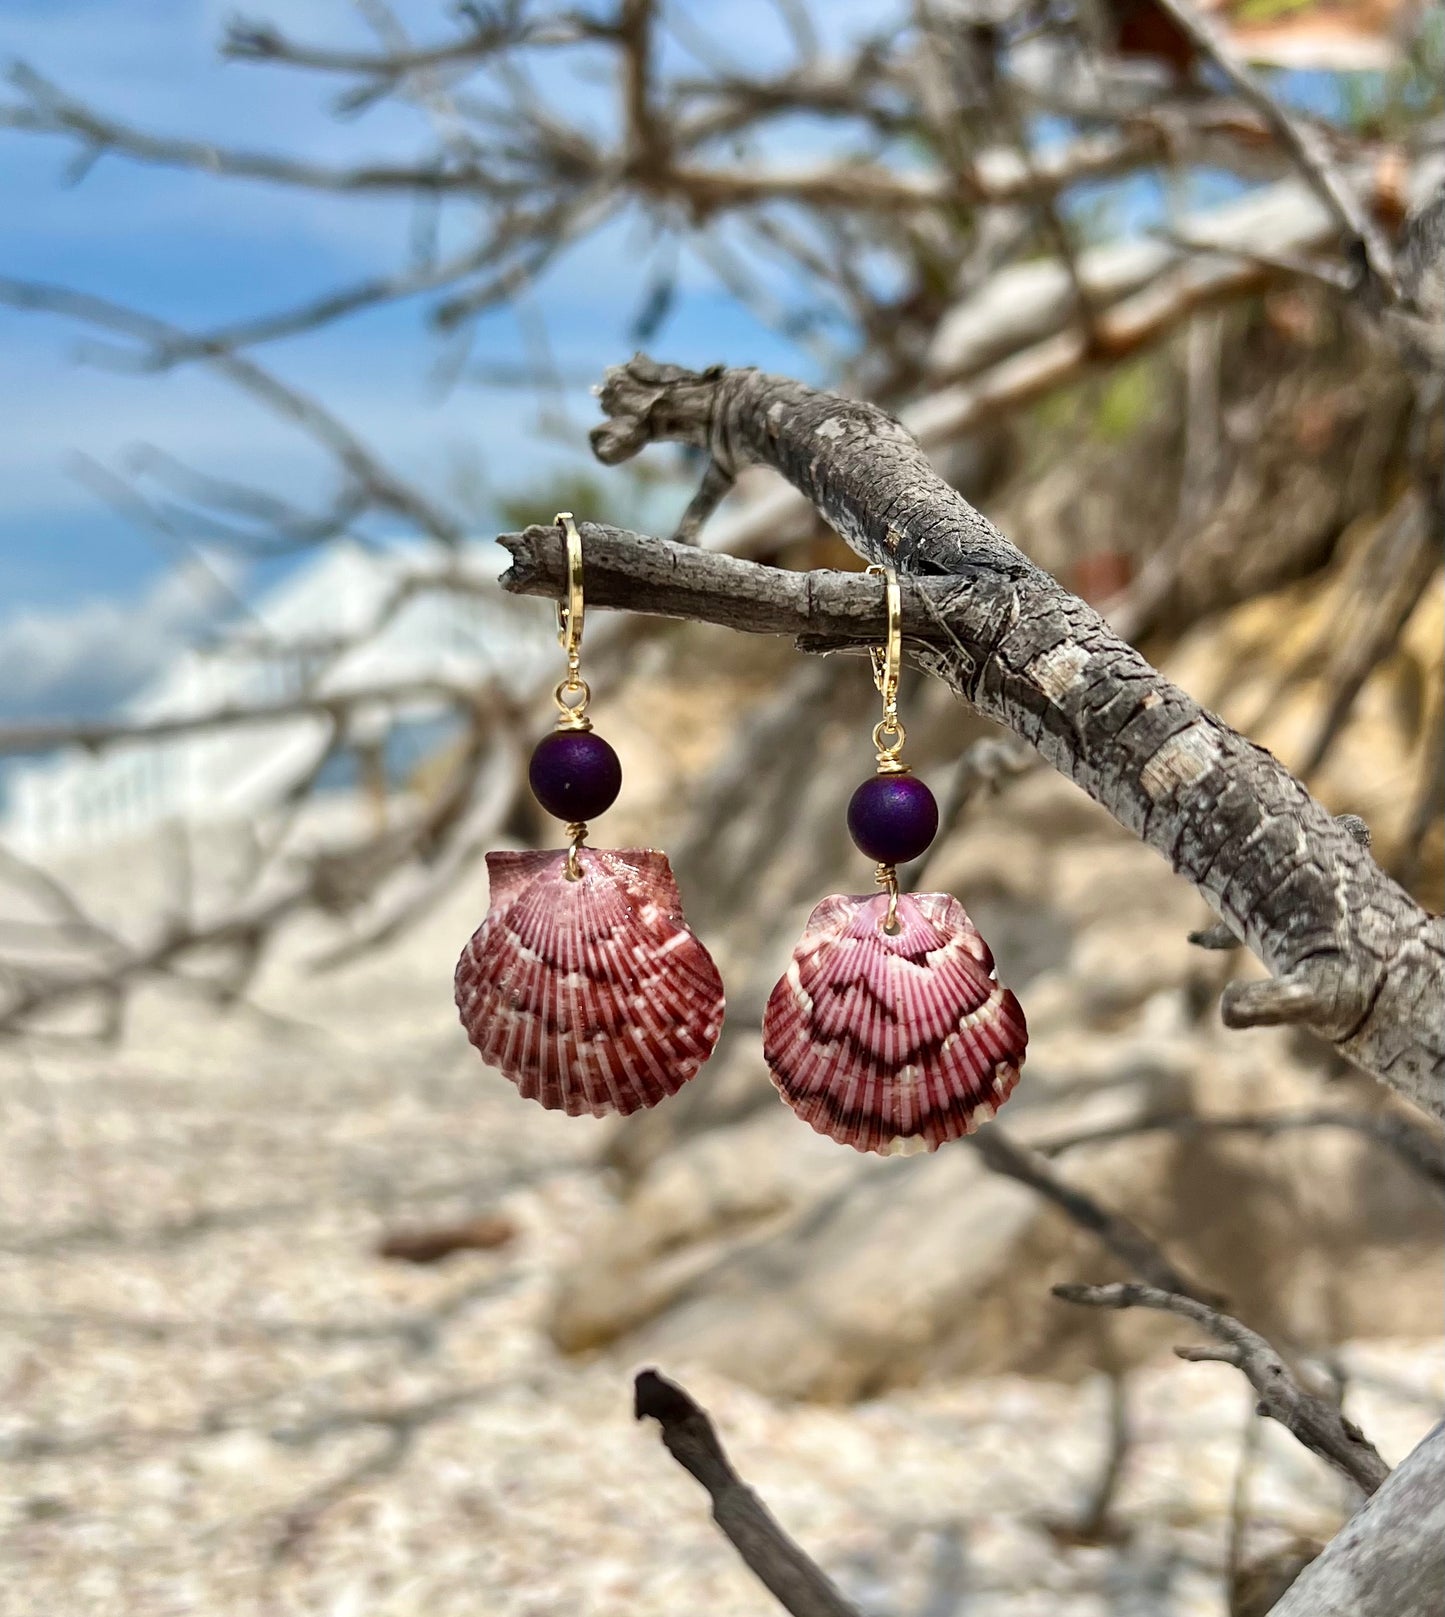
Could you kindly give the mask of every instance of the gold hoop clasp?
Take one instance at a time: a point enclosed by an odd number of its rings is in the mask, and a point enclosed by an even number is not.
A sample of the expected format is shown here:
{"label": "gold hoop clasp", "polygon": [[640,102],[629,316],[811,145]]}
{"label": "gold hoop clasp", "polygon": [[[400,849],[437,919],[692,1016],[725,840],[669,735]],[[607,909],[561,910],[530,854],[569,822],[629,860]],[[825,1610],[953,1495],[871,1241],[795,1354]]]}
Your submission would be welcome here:
{"label": "gold hoop clasp", "polygon": [[880,773],[900,773],[906,771],[900,757],[906,736],[897,708],[902,658],[902,611],[900,582],[895,569],[875,564],[867,568],[868,574],[884,578],[887,615],[887,636],[885,646],[869,648],[875,685],[883,699],[883,716],[872,734]]}
{"label": "gold hoop clasp", "polygon": [[887,613],[887,637],[885,646],[872,648],[870,654],[876,688],[882,694],[886,708],[896,707],[901,665],[901,589],[897,573],[891,568],[875,564],[867,567],[867,574],[884,578]]}
{"label": "gold hoop clasp", "polygon": [[567,598],[556,604],[557,636],[566,656],[567,673],[555,689],[554,697],[558,710],[557,728],[587,730],[592,728],[586,712],[591,690],[581,676],[581,650],[585,617],[582,541],[572,512],[559,512],[554,520],[565,536],[567,559]]}

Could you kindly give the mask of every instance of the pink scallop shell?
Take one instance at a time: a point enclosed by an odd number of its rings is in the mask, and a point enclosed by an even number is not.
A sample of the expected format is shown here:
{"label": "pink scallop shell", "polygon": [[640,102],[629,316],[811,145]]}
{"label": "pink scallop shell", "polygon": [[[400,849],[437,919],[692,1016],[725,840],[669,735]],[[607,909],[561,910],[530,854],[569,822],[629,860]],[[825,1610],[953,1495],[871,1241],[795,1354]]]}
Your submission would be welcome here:
{"label": "pink scallop shell", "polygon": [[786,974],[769,997],[763,1024],[765,1058],[783,1098],[812,1128],[860,1151],[888,1154],[913,1142],[930,1150],[969,1133],[993,1116],[1016,1086],[1027,1043],[1026,1022],[1015,995],[997,982],[991,952],[959,902],[949,894],[900,895],[897,933],[884,932],[887,896],[829,896],[814,908]]}
{"label": "pink scallop shell", "polygon": [[650,850],[582,850],[580,879],[567,879],[565,851],[489,852],[491,902],[487,917],[460,956],[455,975],[455,998],[467,1036],[488,1064],[497,1068],[528,1098],[569,1115],[628,1114],[660,1102],[694,1076],[711,1053],[719,1034],[725,1005],[721,980],[709,953],[686,925],[676,884],[665,854]]}

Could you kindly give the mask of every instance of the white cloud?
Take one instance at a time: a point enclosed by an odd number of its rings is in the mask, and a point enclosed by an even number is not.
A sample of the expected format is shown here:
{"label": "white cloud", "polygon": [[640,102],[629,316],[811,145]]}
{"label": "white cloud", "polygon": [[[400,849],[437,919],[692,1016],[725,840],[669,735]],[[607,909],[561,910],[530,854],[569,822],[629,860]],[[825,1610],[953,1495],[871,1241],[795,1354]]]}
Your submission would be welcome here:
{"label": "white cloud", "polygon": [[209,565],[188,564],[164,574],[136,599],[89,599],[65,610],[26,610],[0,621],[0,685],[4,709],[13,717],[104,713],[133,692],[224,614],[239,575],[234,565],[222,560]]}

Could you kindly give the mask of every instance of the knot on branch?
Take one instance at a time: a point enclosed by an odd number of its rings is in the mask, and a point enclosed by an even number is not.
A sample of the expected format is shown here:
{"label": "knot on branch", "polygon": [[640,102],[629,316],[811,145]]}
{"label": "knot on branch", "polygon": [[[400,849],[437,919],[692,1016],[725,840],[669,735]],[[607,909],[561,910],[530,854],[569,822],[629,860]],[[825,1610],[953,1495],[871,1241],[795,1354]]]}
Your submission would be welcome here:
{"label": "knot on branch", "polygon": [[[639,352],[628,363],[607,369],[599,398],[608,420],[590,431],[590,443],[595,456],[606,465],[618,464],[636,456],[652,441],[677,441],[710,448],[717,397],[727,369],[719,364],[700,371],[655,361]],[[727,470],[734,469],[714,449],[714,459]]]}

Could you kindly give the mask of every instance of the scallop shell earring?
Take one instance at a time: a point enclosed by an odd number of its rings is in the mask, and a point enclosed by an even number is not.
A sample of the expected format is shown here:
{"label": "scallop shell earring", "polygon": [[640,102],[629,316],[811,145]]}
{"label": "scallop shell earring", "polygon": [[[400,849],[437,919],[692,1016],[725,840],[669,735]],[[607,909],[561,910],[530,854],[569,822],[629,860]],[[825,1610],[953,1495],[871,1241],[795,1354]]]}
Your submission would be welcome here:
{"label": "scallop shell earring", "polygon": [[569,599],[558,607],[558,635],[567,657],[567,673],[555,690],[557,727],[536,746],[529,764],[529,785],[544,810],[567,823],[568,846],[561,850],[488,853],[491,894],[489,913],[460,956],[455,975],[455,1000],[469,1040],[525,1096],[569,1115],[627,1114],[654,1105],[693,1078],[718,1041],[724,1010],[723,986],[712,958],[685,922],[676,883],[665,854],[649,849],[595,850],[587,846],[588,822],[614,804],[621,787],[621,765],[614,749],[593,731],[587,712],[591,691],[579,672],[584,613],[581,539],[570,512],[555,519],[566,537]]}
{"label": "scallop shell earring", "polygon": [[1016,1085],[1028,1040],[1025,1019],[1016,997],[997,981],[992,953],[957,899],[945,893],[900,893],[896,866],[921,856],[938,832],[938,808],[932,793],[900,760],[906,734],[896,711],[901,652],[901,592],[893,570],[873,567],[887,581],[888,645],[872,653],[875,681],[883,697],[883,718],[873,731],[878,771],[855,790],[847,811],[850,834],[861,851],[877,862],[878,895],[826,897],[813,911],[787,971],[769,997],[763,1021],[764,1055],[783,1100],[816,1130],[860,1151],[882,1153],[940,1147],[992,1118]]}

